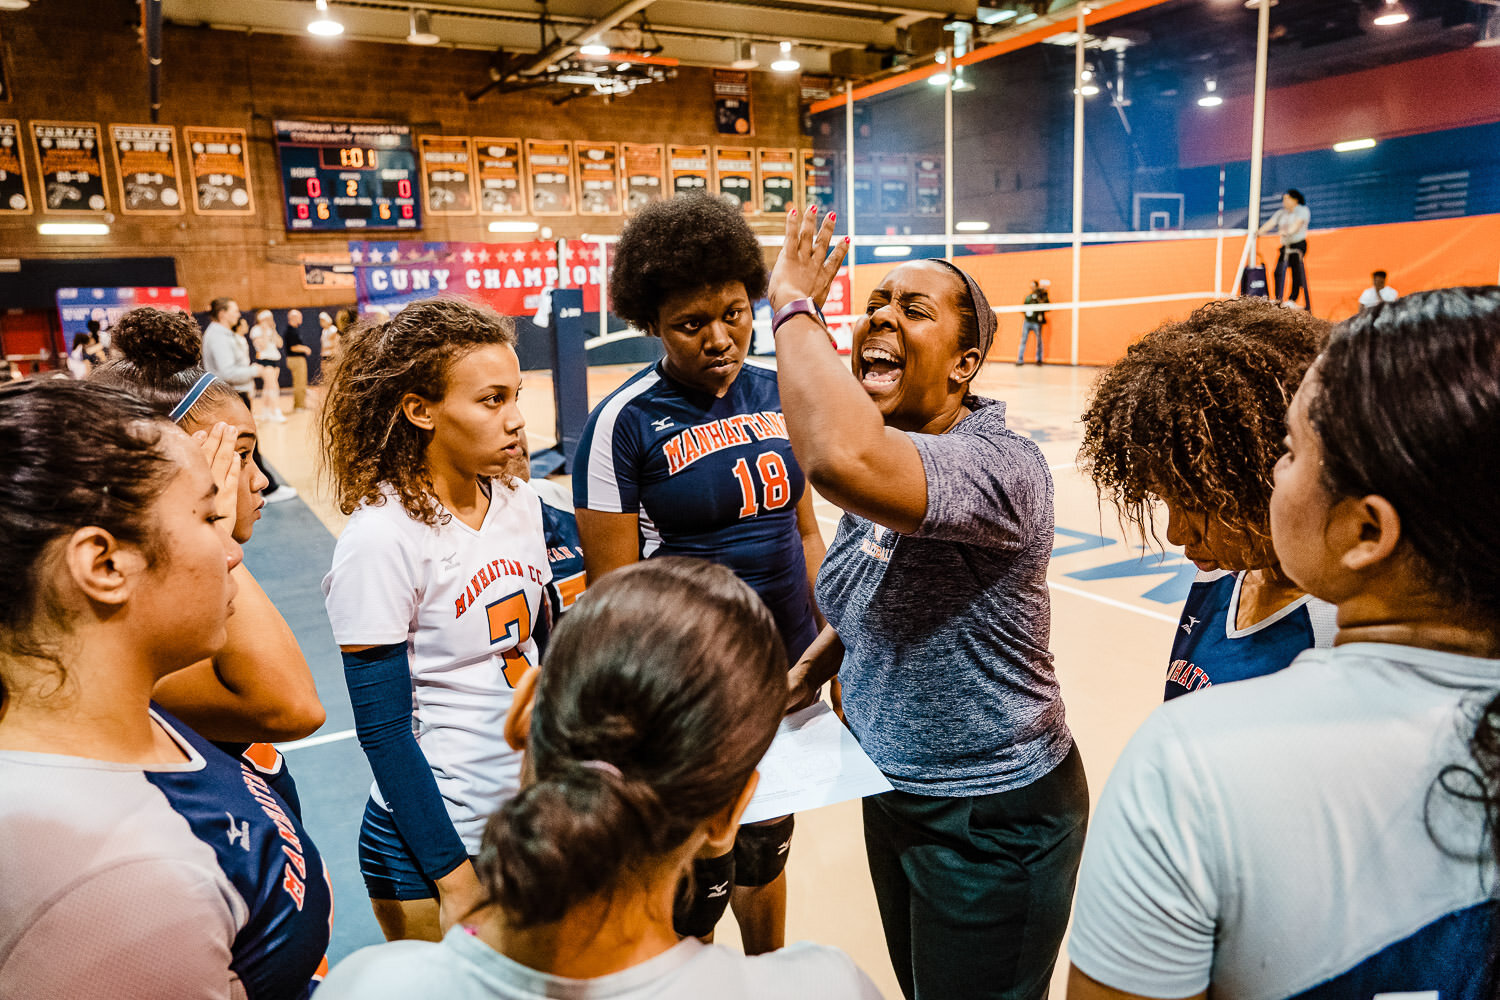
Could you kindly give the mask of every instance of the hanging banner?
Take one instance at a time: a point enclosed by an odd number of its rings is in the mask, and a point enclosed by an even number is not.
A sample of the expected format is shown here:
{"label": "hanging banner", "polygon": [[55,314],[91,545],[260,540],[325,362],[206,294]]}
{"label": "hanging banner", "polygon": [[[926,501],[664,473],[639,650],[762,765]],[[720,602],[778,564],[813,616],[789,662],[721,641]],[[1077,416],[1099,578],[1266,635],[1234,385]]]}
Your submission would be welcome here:
{"label": "hanging banner", "polygon": [[914,211],[918,216],[942,216],[945,210],[944,187],[944,162],[942,157],[934,156],[919,156],[914,161],[915,184],[914,191],[915,200]]}
{"label": "hanging banner", "polygon": [[538,216],[560,216],[576,214],[576,202],[572,143],[564,140],[541,140],[527,139],[525,144],[530,208],[530,214]]}
{"label": "hanging banner", "polygon": [[237,128],[184,127],[184,142],[188,149],[195,194],[192,203],[195,212],[204,215],[253,215],[255,211],[249,175],[248,152],[245,130]]}
{"label": "hanging banner", "polygon": [[795,187],[796,165],[796,151],[789,149],[759,149],[757,153],[759,174],[760,211],[766,214],[781,214],[796,205]]}
{"label": "hanging banner", "polygon": [[96,213],[108,210],[99,125],[90,123],[52,122],[33,121],[30,127],[43,189],[43,211],[51,213]]}
{"label": "hanging banner", "polygon": [[584,309],[597,312],[606,266],[602,256],[603,246],[570,241],[565,273],[559,266],[557,243],[540,241],[504,243],[439,242],[349,242],[349,250],[361,311],[370,306],[383,306],[393,314],[410,302],[446,294],[483,303],[508,316],[530,316],[538,312],[543,291],[564,285],[584,290]]}
{"label": "hanging banner", "polygon": [[719,193],[722,197],[736,199],[744,213],[756,212],[755,174],[755,157],[753,149],[736,147],[715,147],[715,174]]}
{"label": "hanging banner", "polygon": [[99,322],[101,332],[112,329],[124,313],[139,306],[154,306],[161,309],[192,313],[186,288],[176,287],[118,287],[114,288],[59,288],[55,295],[65,344],[71,347],[75,335],[87,332],[90,319]]}
{"label": "hanging banner", "polygon": [[621,148],[625,180],[626,200],[626,212],[632,214],[654,201],[660,200],[665,197],[663,179],[663,149],[661,145],[623,143]]}
{"label": "hanging banner", "polygon": [[578,163],[580,193],[579,210],[582,215],[618,215],[621,211],[620,157],[618,144],[611,142],[596,142],[579,140],[575,144]]}
{"label": "hanging banner", "polygon": [[671,193],[675,195],[694,192],[707,193],[710,189],[710,151],[708,146],[688,146],[668,145],[668,167]]}
{"label": "hanging banner", "polygon": [[474,143],[479,191],[479,210],[481,214],[510,215],[525,214],[526,210],[521,167],[521,143],[519,139],[507,138],[474,138]]}
{"label": "hanging banner", "polygon": [[750,136],[754,134],[753,125],[750,74],[745,71],[721,70],[715,69],[713,73],[716,131],[722,135]]}
{"label": "hanging banner", "polygon": [[867,217],[875,213],[877,206],[873,163],[869,157],[856,155],[854,159],[852,183],[855,215]]}
{"label": "hanging banner", "polygon": [[827,99],[833,95],[835,83],[831,76],[801,75],[799,87],[799,115],[802,134],[809,136],[819,136],[823,138],[832,138],[834,130],[834,118],[826,115],[816,121],[810,109],[814,103]]}
{"label": "hanging banner", "polygon": [[180,173],[174,129],[169,126],[110,125],[110,135],[116,164],[122,212],[129,214],[181,214],[184,210],[181,194]]}
{"label": "hanging banner", "polygon": [[900,155],[882,155],[876,158],[875,165],[878,194],[879,214],[890,216],[910,215],[911,211],[912,166],[907,157]]}
{"label": "hanging banner", "polygon": [[354,268],[346,253],[333,253],[329,254],[304,254],[299,257],[303,271],[302,286],[306,289],[351,289],[355,287]]}
{"label": "hanging banner", "polygon": [[823,211],[835,211],[840,201],[836,153],[802,150],[802,164],[804,199],[808,206],[815,204]]}
{"label": "hanging banner", "polygon": [[21,213],[31,213],[33,208],[23,163],[20,122],[15,120],[0,120],[0,214]]}
{"label": "hanging banner", "polygon": [[426,210],[433,215],[471,215],[475,213],[474,176],[469,138],[465,137],[423,135],[418,138],[418,153]]}

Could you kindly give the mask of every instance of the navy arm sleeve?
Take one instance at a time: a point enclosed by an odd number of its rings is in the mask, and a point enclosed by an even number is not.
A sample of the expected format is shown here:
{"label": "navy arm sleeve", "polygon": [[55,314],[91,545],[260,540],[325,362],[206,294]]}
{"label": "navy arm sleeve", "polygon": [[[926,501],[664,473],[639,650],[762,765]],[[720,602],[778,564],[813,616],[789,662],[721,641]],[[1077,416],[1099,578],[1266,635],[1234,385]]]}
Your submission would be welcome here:
{"label": "navy arm sleeve", "polygon": [[411,728],[411,682],[405,644],[389,644],[357,652],[342,652],[345,675],[354,715],[357,736],[396,825],[424,874],[433,881],[453,871],[468,857],[466,849],[451,823],[430,767],[420,749]]}

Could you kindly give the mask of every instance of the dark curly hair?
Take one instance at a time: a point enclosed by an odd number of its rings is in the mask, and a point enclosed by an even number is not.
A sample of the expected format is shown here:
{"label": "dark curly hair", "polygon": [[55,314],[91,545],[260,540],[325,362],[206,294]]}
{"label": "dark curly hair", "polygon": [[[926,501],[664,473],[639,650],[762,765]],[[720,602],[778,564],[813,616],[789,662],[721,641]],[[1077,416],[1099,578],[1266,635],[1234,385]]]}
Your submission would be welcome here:
{"label": "dark curly hair", "polygon": [[384,502],[383,486],[391,487],[408,515],[426,524],[445,523],[449,515],[440,512],[425,459],[427,435],[404,418],[401,401],[408,392],[436,402],[444,398],[451,366],[476,348],[499,343],[515,349],[517,341],[512,321],[485,307],[452,298],[434,298],[410,304],[386,322],[355,327],[346,336],[339,362],[329,382],[321,422],[324,469],[332,477],[338,509],[349,515],[362,503],[378,505]]}
{"label": "dark curly hair", "polygon": [[666,556],[616,570],[588,589],[557,626],[541,670],[526,750],[532,780],[489,819],[475,869],[488,894],[520,928],[557,921],[575,905],[612,887],[643,863],[656,860],[680,846],[703,821],[732,807],[772,740],[784,709],[787,662],[771,613],[750,588],[725,567],[694,559]]}
{"label": "dark curly hair", "polygon": [[612,312],[639,329],[654,334],[660,308],[667,295],[739,280],[753,302],[765,295],[769,274],[764,254],[738,205],[702,194],[688,194],[650,204],[626,224],[616,248],[609,283]]}
{"label": "dark curly hair", "polygon": [[1258,545],[1269,549],[1269,511],[1273,468],[1281,452],[1288,404],[1326,339],[1332,325],[1303,311],[1279,308],[1266,299],[1249,297],[1210,303],[1194,311],[1186,320],[1161,325],[1129,348],[1124,358],[1099,376],[1082,419],[1085,427],[1078,463],[1092,478],[1098,490],[1142,536],[1155,538],[1150,510],[1156,497],[1165,497],[1243,531]]}
{"label": "dark curly hair", "polygon": [[[183,399],[205,372],[202,366],[202,334],[195,320],[186,313],[146,306],[130,310],[122,316],[112,331],[112,346],[122,357],[90,373],[89,381],[126,390],[140,398],[161,414],[166,415]],[[222,379],[215,378],[195,403],[180,419],[181,423],[198,425],[217,407],[225,403],[239,401],[238,393]]]}

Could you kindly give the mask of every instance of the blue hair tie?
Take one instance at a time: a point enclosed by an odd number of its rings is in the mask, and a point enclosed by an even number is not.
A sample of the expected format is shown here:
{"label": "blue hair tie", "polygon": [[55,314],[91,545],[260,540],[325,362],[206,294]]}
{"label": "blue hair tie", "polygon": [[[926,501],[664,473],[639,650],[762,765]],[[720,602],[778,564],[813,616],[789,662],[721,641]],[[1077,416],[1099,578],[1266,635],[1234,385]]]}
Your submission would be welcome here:
{"label": "blue hair tie", "polygon": [[210,372],[204,372],[197,380],[185,396],[170,410],[169,419],[175,423],[179,423],[182,419],[192,408],[211,384],[215,381],[216,376]]}

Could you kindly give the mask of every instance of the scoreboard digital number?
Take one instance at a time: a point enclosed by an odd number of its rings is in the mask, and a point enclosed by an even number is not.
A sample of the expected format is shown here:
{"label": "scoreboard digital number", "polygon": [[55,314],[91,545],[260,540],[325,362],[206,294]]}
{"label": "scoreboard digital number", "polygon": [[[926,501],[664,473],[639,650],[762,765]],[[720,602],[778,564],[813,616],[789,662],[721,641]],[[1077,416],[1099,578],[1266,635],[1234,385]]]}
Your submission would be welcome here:
{"label": "scoreboard digital number", "polygon": [[421,229],[417,159],[409,126],[383,123],[275,121],[287,229],[293,231],[394,230]]}

